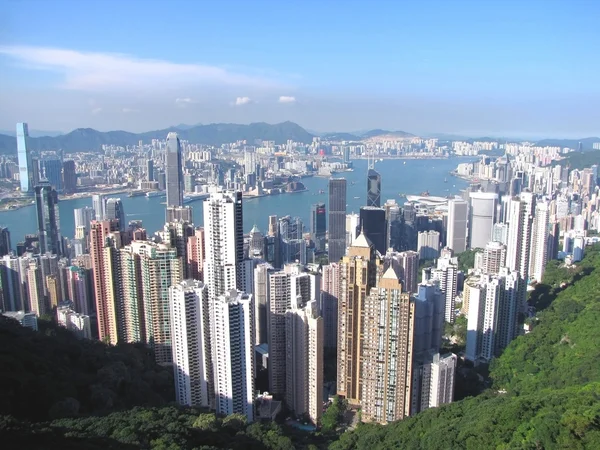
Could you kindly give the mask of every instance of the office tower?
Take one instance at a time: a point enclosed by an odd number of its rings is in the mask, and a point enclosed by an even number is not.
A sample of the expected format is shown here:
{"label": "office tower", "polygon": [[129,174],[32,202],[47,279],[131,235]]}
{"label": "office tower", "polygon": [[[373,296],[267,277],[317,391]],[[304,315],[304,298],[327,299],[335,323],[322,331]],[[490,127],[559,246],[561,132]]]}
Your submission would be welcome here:
{"label": "office tower", "polygon": [[275,215],[270,215],[268,221],[268,230],[266,244],[266,260],[276,268],[281,268],[281,255],[279,230],[278,217]]}
{"label": "office tower", "polygon": [[424,232],[418,232],[418,238],[417,251],[419,254],[419,258],[423,260],[431,259],[435,259],[439,256],[440,246],[440,233],[437,231],[426,231]]}
{"label": "office tower", "polygon": [[384,257],[384,271],[391,265],[401,281],[404,292],[417,293],[418,289],[418,279],[419,253],[415,251],[411,251],[395,252],[387,252]]}
{"label": "office tower", "polygon": [[319,203],[312,205],[311,214],[311,232],[313,241],[314,241],[317,252],[321,252],[325,250],[326,236],[326,208],[324,203]]}
{"label": "office tower", "polygon": [[76,231],[80,227],[84,227],[86,237],[89,233],[90,227],[91,222],[96,219],[95,212],[94,208],[86,207],[78,208],[74,209],[74,224]]}
{"label": "office tower", "polygon": [[508,241],[508,224],[504,223],[496,223],[493,225],[491,241],[499,242],[506,245]]}
{"label": "office tower", "polygon": [[379,208],[381,205],[381,176],[375,169],[369,168],[367,174],[367,199],[366,206]]}
{"label": "office tower", "polygon": [[414,359],[421,363],[425,360],[427,354],[438,352],[441,346],[444,329],[445,301],[443,293],[435,283],[428,282],[419,284],[417,295],[414,295],[414,334],[413,338],[414,344],[413,353]]}
{"label": "office tower", "polygon": [[329,182],[329,218],[328,222],[329,230],[328,256],[329,262],[338,262],[345,253],[346,243],[345,223],[346,217],[346,180],[342,178],[338,179],[331,178]]}
{"label": "office tower", "polygon": [[279,232],[281,249],[282,261],[284,264],[291,263],[298,261],[302,264],[306,264],[306,242],[303,237],[304,231],[304,226],[300,218],[296,217],[285,216],[279,220]]}
{"label": "office tower", "polygon": [[240,265],[243,257],[243,233],[242,196],[241,192],[228,191],[212,193],[209,198],[204,201],[204,214],[205,248],[206,252],[204,264],[204,279],[209,291],[209,297],[212,301],[218,296],[233,289],[237,289],[241,287]]}
{"label": "office tower", "polygon": [[322,267],[321,302],[319,309],[323,318],[324,326],[324,348],[333,349],[337,348],[338,328],[338,304],[340,292],[340,267],[339,263],[331,263]]}
{"label": "office tower", "polygon": [[488,362],[493,358],[500,355],[503,350],[518,334],[518,317],[520,301],[519,289],[520,283],[519,274],[504,267],[499,274],[491,276],[487,275],[467,281],[469,293],[467,341],[466,350],[466,358],[476,363],[482,362]]}
{"label": "office tower", "polygon": [[90,316],[94,311],[91,301],[89,271],[82,267],[73,265],[67,268],[67,292],[66,296],[74,305],[75,312]]}
{"label": "office tower", "polygon": [[379,207],[372,206],[360,207],[360,229],[367,239],[372,242],[376,250],[383,255],[386,251],[387,235],[386,236],[387,226],[385,216],[385,210]]}
{"label": "office tower", "polygon": [[184,206],[180,207],[176,206],[167,206],[166,210],[165,219],[166,222],[184,221],[186,222],[193,223],[193,210],[191,206]]}
{"label": "office tower", "polygon": [[264,259],[266,255],[266,240],[264,236],[255,224],[249,234],[249,245],[248,254],[250,258]]}
{"label": "office tower", "polygon": [[76,191],[77,183],[77,178],[75,162],[72,160],[68,160],[63,162],[62,167],[63,185],[63,189],[64,193],[68,194],[72,194]]}
{"label": "office tower", "polygon": [[365,299],[377,282],[377,273],[382,263],[373,245],[364,235],[360,234],[341,261],[340,266],[340,294],[338,304],[338,339],[337,394],[344,397],[351,403],[357,405],[360,401],[360,388],[361,384],[360,363],[362,356],[362,349],[360,343],[362,339],[362,331],[361,322]]}
{"label": "office tower", "polygon": [[18,257],[11,255],[5,255],[0,258],[0,280],[2,288],[0,291],[0,308],[4,311],[14,311],[25,310],[23,286],[20,280],[21,276],[20,261]]}
{"label": "office tower", "polygon": [[360,218],[359,214],[353,213],[346,215],[346,228],[345,226],[346,234],[346,247],[350,247],[354,241],[358,236],[360,229]]}
{"label": "office tower", "polygon": [[63,189],[63,178],[62,170],[63,166],[61,160],[57,159],[44,159],[39,162],[40,170],[44,176],[40,178],[45,179],[57,192],[62,193]]}
{"label": "office tower", "polygon": [[445,321],[449,323],[454,323],[455,317],[455,300],[457,295],[458,285],[458,262],[456,257],[447,257],[443,258],[439,258],[437,262],[437,268],[431,271],[433,279],[438,280],[440,288],[445,298]]}
{"label": "office tower", "polygon": [[255,306],[255,345],[259,345],[268,342],[268,324],[269,286],[269,276],[274,270],[272,265],[268,263],[257,264],[254,270],[254,282],[253,295]]}
{"label": "office tower", "polygon": [[496,274],[500,272],[500,269],[506,265],[506,246],[499,242],[491,241],[486,246],[483,253],[483,263],[482,270],[484,274]]}
{"label": "office tower", "polygon": [[106,199],[103,195],[99,194],[92,196],[92,206],[95,213],[95,220],[100,221],[105,220],[106,204]]}
{"label": "office tower", "polygon": [[160,364],[170,364],[172,360],[171,339],[171,328],[169,306],[169,287],[179,283],[183,278],[182,259],[178,257],[176,248],[163,244],[156,244],[149,242],[140,242],[136,241],[131,244],[140,256],[141,280],[146,339],[154,351],[156,362]]}
{"label": "office tower", "polygon": [[448,219],[446,241],[446,245],[456,253],[460,253],[466,250],[467,241],[468,219],[468,203],[461,199],[453,199],[448,202]]}
{"label": "office tower", "polygon": [[17,123],[16,128],[17,150],[18,154],[19,176],[21,192],[27,193],[29,192],[33,192],[35,185],[33,177],[33,164],[31,154],[28,143],[29,140],[28,127],[27,123]]}
{"label": "office tower", "polygon": [[154,181],[154,163],[152,159],[148,159],[146,163],[146,178],[148,182]]}
{"label": "office tower", "polygon": [[390,199],[386,201],[383,207],[386,213],[386,217],[387,231],[386,229],[387,238],[386,249],[392,249],[398,252],[401,248],[402,234],[402,226],[403,228],[402,220],[401,209],[395,200]]}
{"label": "office tower", "polygon": [[492,229],[496,212],[496,207],[498,200],[498,194],[489,192],[469,192],[470,204],[469,227],[469,246],[471,249],[478,248],[484,248],[487,242],[491,240]]}
{"label": "office tower", "polygon": [[531,243],[529,273],[532,279],[535,279],[538,283],[542,281],[543,275],[548,259],[549,235],[549,206],[547,202],[536,203],[535,214],[533,221],[533,229]]}
{"label": "office tower", "polygon": [[287,407],[298,416],[307,415],[314,424],[318,424],[323,413],[323,351],[324,327],[323,319],[318,314],[317,302],[313,300],[304,306],[292,301],[292,308],[285,313],[286,329],[285,336],[287,348],[286,357],[286,392],[285,399]]}
{"label": "office tower", "polygon": [[187,264],[189,273],[188,275],[191,279],[196,280],[203,281],[204,278],[203,273],[205,254],[205,237],[204,228],[199,227],[194,230],[194,234],[188,237],[187,244]]}
{"label": "office tower", "polygon": [[509,208],[509,216],[508,218],[509,228],[507,248],[506,265],[510,270],[518,272],[521,278],[521,283],[519,291],[521,308],[525,313],[526,305],[526,287],[529,280],[529,270],[531,251],[531,243],[533,236],[533,217],[535,209],[535,196],[530,192],[522,192],[520,196],[511,200]]}
{"label": "office tower", "polygon": [[392,267],[389,267],[379,281],[377,287],[372,288],[369,295],[364,296],[364,312],[361,311],[362,330],[360,342],[362,341],[361,357],[358,361],[360,381],[360,403],[363,421],[368,422],[387,423],[400,420],[410,415],[414,318],[414,304],[408,293],[402,293],[401,285]]}
{"label": "office tower", "polygon": [[558,221],[549,223],[548,248],[547,256],[549,260],[557,259],[558,256],[559,240],[560,231]]}
{"label": "office tower", "polygon": [[58,196],[56,191],[48,184],[41,184],[35,187],[36,206],[37,214],[39,243],[41,253],[51,252],[58,255],[62,255],[62,243],[60,233],[60,225],[58,205]]}
{"label": "office tower", "polygon": [[166,176],[167,206],[183,206],[183,181],[182,160],[180,140],[175,132],[169,132],[167,138],[166,167]]}
{"label": "office tower", "polygon": [[62,291],[59,282],[57,275],[46,275],[45,280],[47,292],[48,304],[49,309],[52,310],[60,305],[63,301]]}
{"label": "office tower", "polygon": [[207,288],[201,281],[185,280],[169,288],[172,335],[172,353],[176,400],[178,404],[184,406],[208,408],[213,407],[214,399],[214,391],[211,341],[210,330],[210,311]]}
{"label": "office tower", "polygon": [[68,306],[59,306],[56,311],[57,317],[57,321],[59,325],[66,328],[71,331],[80,339],[92,339],[91,325],[89,315],[81,314],[72,309]]}
{"label": "office tower", "polygon": [[118,267],[116,250],[120,245],[120,239],[118,231],[119,222],[115,220],[101,221],[94,220],[90,226],[90,254],[92,263],[94,290],[95,297],[99,339],[104,342],[116,345],[119,340],[116,298]]}
{"label": "office tower", "polygon": [[0,227],[0,257],[7,255],[11,252],[11,248],[10,233],[7,227]]}
{"label": "office tower", "polygon": [[234,289],[226,293],[218,296],[211,306],[211,342],[212,346],[216,412],[221,415],[240,414],[245,415],[248,422],[252,422],[254,418],[254,324],[252,296]]}
{"label": "office tower", "polygon": [[30,311],[35,313],[38,317],[46,314],[49,310],[45,299],[43,286],[44,282],[38,262],[34,259],[31,259],[28,263],[26,270],[26,281],[29,306]]}
{"label": "office tower", "polygon": [[174,222],[169,222],[164,224],[163,231],[158,233],[163,243],[165,243],[177,249],[177,257],[181,258],[184,279],[190,278],[189,269],[188,265],[184,263],[188,260],[187,254],[188,242],[189,238],[194,235],[194,228],[192,224],[185,221],[178,221]]}
{"label": "office tower", "polygon": [[251,174],[256,173],[257,157],[256,153],[252,150],[246,148],[244,151],[244,174]]}
{"label": "office tower", "polygon": [[126,230],[127,224],[125,220],[125,213],[123,204],[120,198],[110,198],[106,200],[105,207],[105,220],[118,220],[119,224],[119,229],[122,233]]}
{"label": "office tower", "polygon": [[455,377],[457,364],[457,356],[451,353],[443,355],[436,353],[431,356],[429,361],[423,365],[423,379],[422,383],[423,389],[421,400],[421,407],[420,412],[428,408],[438,407],[443,404],[452,403],[454,396]]}

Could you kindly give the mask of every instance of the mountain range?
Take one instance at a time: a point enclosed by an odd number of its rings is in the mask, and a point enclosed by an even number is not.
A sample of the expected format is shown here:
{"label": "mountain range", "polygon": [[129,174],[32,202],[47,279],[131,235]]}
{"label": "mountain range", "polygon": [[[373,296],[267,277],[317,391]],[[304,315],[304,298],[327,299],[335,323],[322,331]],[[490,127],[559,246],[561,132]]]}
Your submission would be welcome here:
{"label": "mountain range", "polygon": [[[350,133],[344,132],[320,133],[310,132],[294,122],[287,121],[278,124],[254,123],[247,125],[224,123],[203,125],[199,124],[193,125],[181,124],[164,129],[139,133],[120,131],[101,132],[90,128],[80,128],[65,134],[58,134],[51,132],[44,136],[39,136],[41,132],[30,131],[30,147],[33,151],[62,149],[67,153],[82,151],[99,151],[103,145],[137,145],[140,140],[147,143],[154,139],[165,139],[169,132],[174,131],[178,133],[179,137],[192,143],[217,146],[246,139],[252,145],[256,139],[273,141],[277,144],[282,144],[290,140],[309,144],[315,136],[320,136],[323,140],[360,142],[377,136],[414,137],[415,135],[402,131],[392,131],[380,129]],[[592,150],[593,143],[600,142],[600,138],[592,137],[580,139],[546,139],[538,141],[538,145],[567,147],[577,149],[580,142],[583,151]],[[13,132],[0,133],[0,154],[16,153],[16,140]],[[480,138],[474,139],[464,138],[469,141],[490,139],[492,138]]]}

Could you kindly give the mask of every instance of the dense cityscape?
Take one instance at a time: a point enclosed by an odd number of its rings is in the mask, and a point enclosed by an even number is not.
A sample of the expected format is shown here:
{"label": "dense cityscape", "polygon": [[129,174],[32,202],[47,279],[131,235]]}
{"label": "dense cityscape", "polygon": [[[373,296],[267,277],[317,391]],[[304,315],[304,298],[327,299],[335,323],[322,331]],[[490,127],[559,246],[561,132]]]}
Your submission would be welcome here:
{"label": "dense cityscape", "polygon": [[[528,333],[536,324],[536,310],[528,301],[528,292],[543,279],[547,261],[560,259],[567,268],[579,264],[600,230],[597,164],[579,171],[556,163],[577,149],[491,142],[456,142],[440,146],[435,139],[403,138],[393,142],[351,145],[314,139],[311,144],[262,142],[252,145],[242,142],[216,148],[181,142],[176,132],[169,132],[166,140],[123,147],[103,146],[103,156],[88,153],[32,155],[26,123],[17,124],[17,157],[5,157],[0,175],[18,185],[19,198],[35,201],[38,233],[11,247],[10,230],[3,227],[0,264],[1,302],[4,315],[18,320],[24,326],[37,329],[38,319],[51,320],[83,339],[97,339],[109,345],[145,342],[159,365],[172,368],[177,404],[211,410],[222,416],[240,414],[247,422],[271,420],[283,412],[288,423],[319,430],[329,407],[342,398],[347,409],[343,426],[355,426],[358,421],[386,424],[453,401],[459,360],[470,367],[486,366],[518,336]],[[448,154],[477,156],[469,162],[458,162],[453,175],[471,180],[468,189],[455,196],[407,195],[405,204],[381,198],[382,177],[375,168],[375,160],[399,155],[424,158]],[[329,176],[328,201],[312,204],[310,224],[304,225],[298,217],[265,217],[268,228],[264,234],[256,225],[245,234],[242,219],[247,197],[303,190],[302,177]],[[138,219],[127,222],[121,199],[94,193],[91,206],[74,210],[75,237],[61,236],[58,209],[59,196],[112,185],[126,186],[130,196],[165,196],[165,226],[151,234]],[[364,179],[364,204],[359,213],[347,214],[347,181],[335,172],[351,171],[356,157],[369,160]],[[458,353],[443,351],[456,336],[447,329],[461,323],[465,339]],[[195,225],[189,199],[202,200],[203,226]],[[469,253],[473,262],[466,267],[458,258]],[[501,149],[501,157],[485,153]]]}

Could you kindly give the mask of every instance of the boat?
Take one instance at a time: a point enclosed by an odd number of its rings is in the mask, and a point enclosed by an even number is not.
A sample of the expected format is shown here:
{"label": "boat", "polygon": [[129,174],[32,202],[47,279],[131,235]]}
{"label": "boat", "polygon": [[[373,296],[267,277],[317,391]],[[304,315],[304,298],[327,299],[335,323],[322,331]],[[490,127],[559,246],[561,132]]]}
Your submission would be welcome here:
{"label": "boat", "polygon": [[406,165],[406,161],[404,161],[403,164]]}
{"label": "boat", "polygon": [[129,191],[128,197],[133,197],[142,196],[146,194],[144,191],[140,190]]}
{"label": "boat", "polygon": [[360,197],[359,196],[355,196],[354,199],[359,199]]}
{"label": "boat", "polygon": [[444,178],[444,183],[447,183],[447,178]]}
{"label": "boat", "polygon": [[146,197],[150,198],[153,197],[162,197],[166,196],[166,193],[163,191],[151,191],[146,193]]}

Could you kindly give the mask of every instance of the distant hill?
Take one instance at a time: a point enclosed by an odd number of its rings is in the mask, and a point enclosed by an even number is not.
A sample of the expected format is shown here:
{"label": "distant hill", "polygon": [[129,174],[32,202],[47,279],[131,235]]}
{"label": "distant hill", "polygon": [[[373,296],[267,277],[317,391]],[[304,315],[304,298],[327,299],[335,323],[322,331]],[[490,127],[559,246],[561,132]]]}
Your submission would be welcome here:
{"label": "distant hill", "polygon": [[336,141],[361,141],[363,138],[359,136],[349,133],[342,132],[338,133],[327,133],[321,136],[321,138],[325,140]]}
{"label": "distant hill", "polygon": [[379,129],[374,129],[363,133],[361,137],[364,139],[380,136],[387,135],[398,137],[415,137],[415,135],[413,134],[402,131],[391,131]]}
{"label": "distant hill", "polygon": [[[53,137],[63,135],[64,133],[60,131],[54,131],[34,130],[29,130],[29,135],[32,137],[36,137],[49,136]],[[16,130],[0,130],[0,134],[15,137],[16,135]]]}
{"label": "distant hill", "polygon": [[557,163],[553,161],[552,165],[558,164],[564,167],[568,166],[572,169],[576,169],[581,170],[590,167],[595,164],[600,166],[600,150],[592,150],[594,151],[580,152],[573,152],[569,153],[567,157]]}
{"label": "distant hill", "polygon": [[[133,133],[122,131],[101,132],[90,128],[81,128],[61,136],[30,138],[31,149],[35,151],[63,149],[66,153],[81,151],[99,151],[103,144],[110,145],[136,145],[140,139],[146,143],[153,139],[165,139],[169,131],[176,131],[181,139],[197,144],[216,145],[233,142],[240,140],[246,140],[251,143],[256,139],[271,140],[280,145],[290,139],[299,142],[308,143],[312,141],[313,135],[295,123],[287,121],[279,124],[253,123],[248,125],[230,124],[220,124],[200,125],[185,129],[175,127],[142,133]],[[0,153],[6,154],[16,152],[16,139],[12,136],[0,135]]]}
{"label": "distant hill", "polygon": [[589,138],[575,139],[545,139],[537,142],[537,145],[542,146],[558,146],[563,148],[568,147],[566,148],[578,149],[580,141],[581,142],[583,151],[589,151],[593,150],[593,143],[600,143],[600,138],[596,137],[587,137]]}

